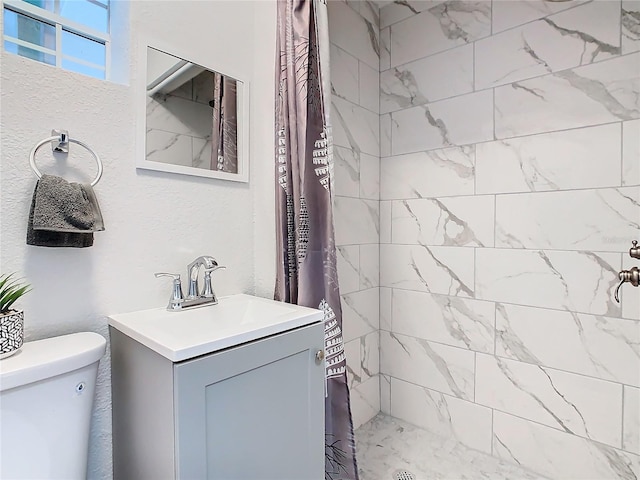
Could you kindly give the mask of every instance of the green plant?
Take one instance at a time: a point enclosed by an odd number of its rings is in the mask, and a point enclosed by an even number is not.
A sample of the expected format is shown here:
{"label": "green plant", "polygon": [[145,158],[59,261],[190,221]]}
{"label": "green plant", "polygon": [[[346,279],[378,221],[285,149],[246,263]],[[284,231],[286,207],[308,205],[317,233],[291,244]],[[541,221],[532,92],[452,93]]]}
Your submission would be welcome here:
{"label": "green plant", "polygon": [[31,290],[30,285],[23,283],[18,279],[14,279],[14,273],[9,274],[0,274],[0,314],[4,314],[10,311],[12,306],[18,299]]}

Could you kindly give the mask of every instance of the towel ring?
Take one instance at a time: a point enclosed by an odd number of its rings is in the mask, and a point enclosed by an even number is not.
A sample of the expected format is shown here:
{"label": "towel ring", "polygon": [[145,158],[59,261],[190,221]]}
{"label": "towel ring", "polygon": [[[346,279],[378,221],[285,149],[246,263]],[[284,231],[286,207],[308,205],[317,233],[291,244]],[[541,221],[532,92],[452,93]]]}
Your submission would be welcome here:
{"label": "towel ring", "polygon": [[[96,176],[90,185],[93,187],[99,182],[103,172],[103,166],[101,161],[95,151],[86,144],[78,140],[73,139],[66,136],[66,141],[77,144],[85,148],[94,158],[98,166],[98,171]],[[43,176],[35,164],[35,156],[38,150],[44,145],[53,141],[61,141],[61,135],[56,135],[44,139],[34,146],[30,154],[30,163],[31,167],[39,179]]]}

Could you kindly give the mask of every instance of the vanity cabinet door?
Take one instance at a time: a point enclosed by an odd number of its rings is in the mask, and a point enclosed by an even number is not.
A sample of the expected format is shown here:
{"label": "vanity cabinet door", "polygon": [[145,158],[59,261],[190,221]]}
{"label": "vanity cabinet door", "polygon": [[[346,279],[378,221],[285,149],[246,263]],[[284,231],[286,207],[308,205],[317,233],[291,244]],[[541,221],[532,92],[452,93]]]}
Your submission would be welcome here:
{"label": "vanity cabinet door", "polygon": [[174,389],[176,441],[176,475],[178,479],[279,480],[315,480],[324,478],[324,364],[316,360],[316,353],[324,348],[324,330],[321,322],[312,325],[174,365]]}

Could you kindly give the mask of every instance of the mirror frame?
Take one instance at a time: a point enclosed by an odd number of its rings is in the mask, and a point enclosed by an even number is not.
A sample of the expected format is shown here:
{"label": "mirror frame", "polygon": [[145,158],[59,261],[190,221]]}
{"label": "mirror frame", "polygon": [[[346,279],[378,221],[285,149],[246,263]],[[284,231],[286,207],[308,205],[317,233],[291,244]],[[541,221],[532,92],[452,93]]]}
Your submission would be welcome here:
{"label": "mirror frame", "polygon": [[[138,42],[138,64],[134,92],[136,107],[136,168],[219,179],[237,182],[249,182],[249,104],[250,84],[246,76],[230,65],[214,64],[197,55],[186,55],[174,46],[170,46],[160,39],[145,37]],[[147,86],[147,48],[152,48],[200,66],[210,71],[217,72],[230,77],[238,81],[237,88],[237,129],[238,173],[232,173],[151,161],[146,160],[146,124],[147,114],[146,110]]]}

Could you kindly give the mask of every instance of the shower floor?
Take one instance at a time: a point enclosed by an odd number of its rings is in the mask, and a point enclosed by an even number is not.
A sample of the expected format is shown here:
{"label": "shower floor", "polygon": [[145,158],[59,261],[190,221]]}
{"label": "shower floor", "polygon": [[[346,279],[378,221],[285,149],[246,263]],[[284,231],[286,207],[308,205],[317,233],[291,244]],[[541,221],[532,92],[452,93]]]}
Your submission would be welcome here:
{"label": "shower floor", "polygon": [[[446,439],[404,422],[385,415],[380,414],[359,428],[355,433],[360,480],[395,480],[394,473],[405,470],[412,473],[415,480],[451,480],[474,479],[508,480],[542,479],[546,478],[483,453],[473,450],[451,439]],[[408,478],[402,475],[398,478]]]}

